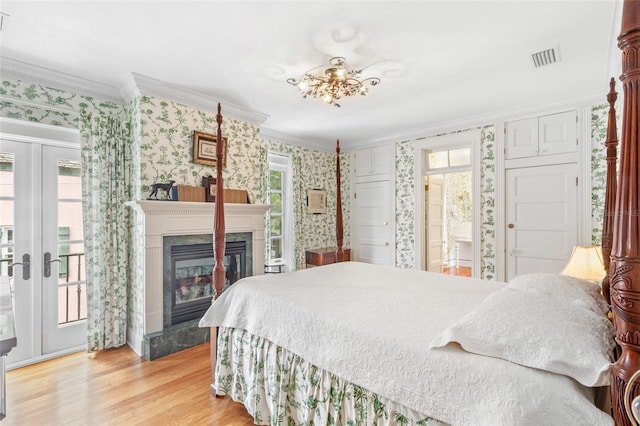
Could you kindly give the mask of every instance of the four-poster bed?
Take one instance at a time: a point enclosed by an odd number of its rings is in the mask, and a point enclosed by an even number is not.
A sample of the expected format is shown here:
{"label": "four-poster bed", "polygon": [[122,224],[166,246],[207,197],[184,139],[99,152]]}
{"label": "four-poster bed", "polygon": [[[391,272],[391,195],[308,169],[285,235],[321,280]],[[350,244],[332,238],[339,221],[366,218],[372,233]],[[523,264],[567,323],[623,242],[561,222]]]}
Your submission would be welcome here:
{"label": "four-poster bed", "polygon": [[[609,131],[607,137],[607,187],[603,233],[603,250],[608,272],[601,291],[611,302],[615,327],[607,317],[609,308],[597,285],[555,274],[533,274],[515,278],[509,284],[350,262],[340,263],[278,275],[244,278],[223,294],[224,270],[219,273],[224,246],[224,218],[220,156],[218,166],[215,219],[216,300],[199,325],[212,327],[211,355],[213,379],[212,392],[243,402],[257,424],[305,423],[328,424],[562,424],[613,424],[613,419],[594,405],[596,388],[611,384],[612,411],[617,425],[635,424],[628,409],[630,400],[640,394],[640,385],[634,382],[640,367],[640,18],[639,2],[626,0],[624,6],[619,45],[623,52],[624,103],[619,176],[616,181],[615,91],[612,84],[608,99],[610,104]],[[342,245],[341,213],[338,209],[336,227],[339,251]],[[613,335],[622,351],[612,368]],[[340,195],[339,141],[336,148],[338,204]],[[218,108],[218,139],[222,118]]]}

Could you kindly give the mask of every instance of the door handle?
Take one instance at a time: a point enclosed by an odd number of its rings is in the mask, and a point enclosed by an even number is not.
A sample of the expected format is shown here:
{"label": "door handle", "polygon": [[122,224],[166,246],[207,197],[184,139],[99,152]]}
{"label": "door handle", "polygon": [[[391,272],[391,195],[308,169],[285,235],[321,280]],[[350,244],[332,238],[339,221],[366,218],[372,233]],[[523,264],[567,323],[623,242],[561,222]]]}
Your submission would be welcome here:
{"label": "door handle", "polygon": [[508,227],[509,229],[513,229],[515,226],[514,224],[510,223],[509,222]]}
{"label": "door handle", "polygon": [[13,267],[21,265],[22,267],[22,280],[26,280],[30,279],[30,254],[24,254],[22,258],[22,262],[17,262],[13,263],[8,266],[8,273],[9,277],[13,277]]}
{"label": "door handle", "polygon": [[50,277],[51,275],[51,263],[56,262],[61,262],[61,260],[59,259],[51,259],[51,253],[47,251],[44,255],[44,276],[46,277]]}

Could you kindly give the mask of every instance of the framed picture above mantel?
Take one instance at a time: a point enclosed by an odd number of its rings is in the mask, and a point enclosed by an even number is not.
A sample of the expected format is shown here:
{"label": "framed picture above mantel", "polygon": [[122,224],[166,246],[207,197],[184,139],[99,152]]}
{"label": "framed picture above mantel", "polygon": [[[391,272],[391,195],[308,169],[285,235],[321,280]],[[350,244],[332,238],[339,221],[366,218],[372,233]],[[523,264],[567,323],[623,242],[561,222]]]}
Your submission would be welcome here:
{"label": "framed picture above mantel", "polygon": [[[217,136],[213,134],[205,133],[197,131],[194,131],[193,140],[193,163],[207,165],[216,166],[217,162],[216,154],[217,140]],[[222,142],[223,158],[222,165],[224,169],[226,167],[227,147],[227,137],[222,137]]]}

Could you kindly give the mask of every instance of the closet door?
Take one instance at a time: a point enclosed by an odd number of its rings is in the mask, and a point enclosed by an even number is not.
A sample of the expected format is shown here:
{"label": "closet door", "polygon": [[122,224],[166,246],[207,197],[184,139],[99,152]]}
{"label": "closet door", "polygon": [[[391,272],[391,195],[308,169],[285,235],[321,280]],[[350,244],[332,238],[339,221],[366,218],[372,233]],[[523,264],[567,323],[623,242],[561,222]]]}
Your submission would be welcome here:
{"label": "closet door", "polygon": [[506,171],[507,211],[507,281],[518,275],[539,272],[560,273],[571,253],[572,247],[577,244],[577,163],[546,166],[511,169]]}
{"label": "closet door", "polygon": [[530,157],[538,155],[538,120],[536,116],[535,118],[514,121],[506,123],[506,158],[509,159],[526,157]]}
{"label": "closet door", "polygon": [[539,117],[539,155],[550,155],[577,151],[577,116],[576,111],[568,111],[568,112],[543,116]]}
{"label": "closet door", "polygon": [[383,265],[392,265],[392,229],[391,224],[390,181],[382,181],[359,183],[355,183],[355,211],[354,260],[369,263]]}

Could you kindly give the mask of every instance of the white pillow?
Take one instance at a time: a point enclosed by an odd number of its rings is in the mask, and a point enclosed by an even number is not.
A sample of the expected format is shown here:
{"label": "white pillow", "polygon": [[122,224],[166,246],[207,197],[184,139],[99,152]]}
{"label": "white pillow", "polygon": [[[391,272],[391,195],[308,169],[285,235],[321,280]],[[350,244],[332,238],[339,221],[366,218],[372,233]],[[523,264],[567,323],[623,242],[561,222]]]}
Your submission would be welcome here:
{"label": "white pillow", "polygon": [[541,293],[548,295],[563,302],[582,304],[588,308],[606,315],[610,309],[609,305],[601,294],[601,288],[599,284],[573,277],[558,274],[544,273],[533,273],[514,277],[506,286],[510,288]]}
{"label": "white pillow", "polygon": [[521,365],[568,376],[587,386],[601,386],[608,385],[614,345],[614,327],[604,314],[593,310],[580,303],[566,303],[553,296],[541,292],[527,291],[506,287],[490,295],[478,306],[445,330],[430,343],[431,348],[442,347],[452,342],[458,342],[466,352],[499,358]]}

